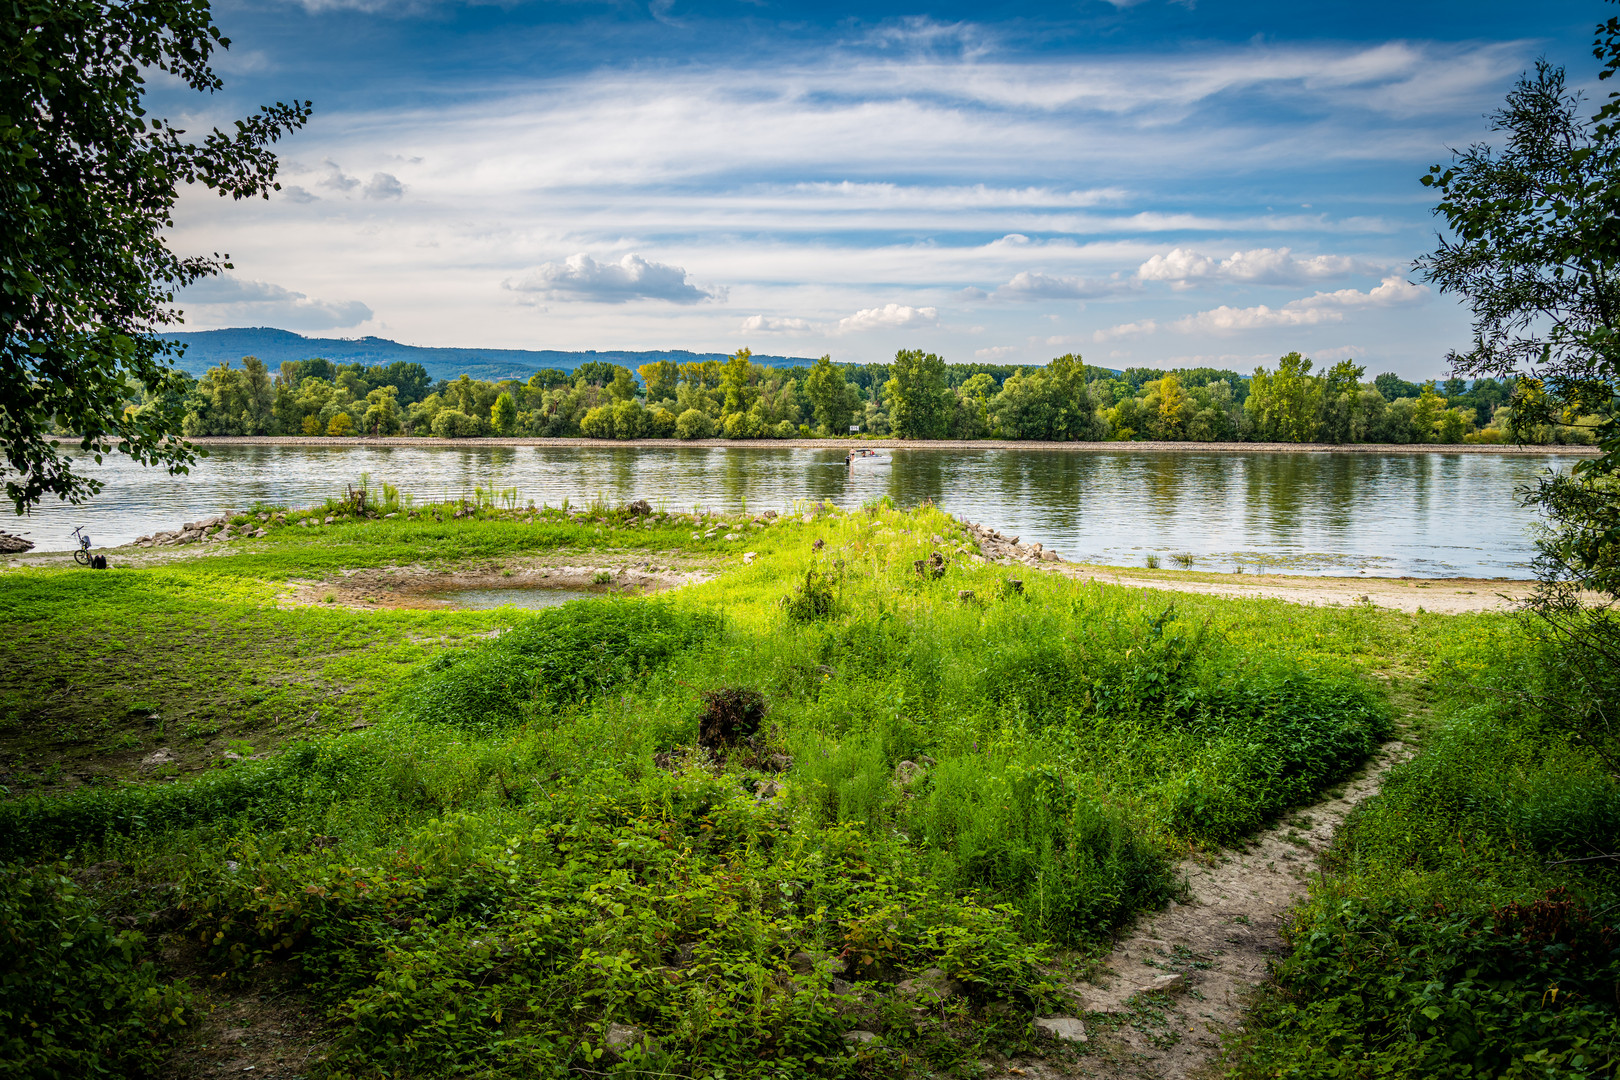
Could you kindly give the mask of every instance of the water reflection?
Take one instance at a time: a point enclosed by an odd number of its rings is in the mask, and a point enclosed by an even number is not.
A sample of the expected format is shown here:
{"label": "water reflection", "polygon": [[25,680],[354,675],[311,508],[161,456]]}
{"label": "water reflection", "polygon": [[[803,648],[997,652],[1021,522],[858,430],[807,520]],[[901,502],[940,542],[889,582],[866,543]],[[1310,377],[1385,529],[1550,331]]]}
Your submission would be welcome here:
{"label": "water reflection", "polygon": [[85,524],[99,545],[119,545],[147,532],[257,501],[303,506],[340,492],[364,471],[422,500],[469,496],[475,487],[518,490],[521,501],[579,504],[597,496],[619,503],[643,496],[668,509],[786,509],[801,499],[830,500],[849,508],[884,495],[907,507],[930,499],[954,513],[1041,542],[1070,558],[1139,565],[1146,553],[1190,552],[1207,570],[1258,561],[1303,572],[1523,576],[1531,553],[1526,530],[1533,517],[1514,498],[1514,488],[1561,461],[1551,456],[1472,454],[1250,454],[928,449],[896,450],[892,467],[850,470],[840,451],[764,446],[756,448],[514,447],[218,447],[187,477],[170,477],[115,457],[97,471],[108,486],[87,508],[49,506],[17,524],[44,550],[65,550],[73,524]]}

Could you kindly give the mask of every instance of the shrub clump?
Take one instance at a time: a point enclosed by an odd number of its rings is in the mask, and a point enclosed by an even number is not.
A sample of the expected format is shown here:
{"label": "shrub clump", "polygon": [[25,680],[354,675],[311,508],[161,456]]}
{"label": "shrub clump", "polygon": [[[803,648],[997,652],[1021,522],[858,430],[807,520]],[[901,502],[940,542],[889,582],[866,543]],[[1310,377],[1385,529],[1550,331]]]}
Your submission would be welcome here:
{"label": "shrub clump", "polygon": [[67,875],[53,867],[0,869],[0,1074],[20,1080],[146,1072],[161,1064],[173,1035],[186,1025],[196,1003],[184,983],[162,985],[152,963],[136,958],[145,936],[133,930],[114,931]]}
{"label": "shrub clump", "polygon": [[705,707],[700,720],[699,745],[712,751],[720,751],[757,733],[766,714],[767,701],[759,691],[744,687],[727,687],[703,692]]}
{"label": "shrub clump", "polygon": [[493,641],[464,650],[442,654],[424,663],[404,691],[401,711],[407,718],[488,733],[517,725],[534,714],[582,702],[618,684],[642,676],[665,661],[698,645],[716,629],[719,621],[707,615],[682,612],[667,603],[620,599],[577,601],[542,612]]}

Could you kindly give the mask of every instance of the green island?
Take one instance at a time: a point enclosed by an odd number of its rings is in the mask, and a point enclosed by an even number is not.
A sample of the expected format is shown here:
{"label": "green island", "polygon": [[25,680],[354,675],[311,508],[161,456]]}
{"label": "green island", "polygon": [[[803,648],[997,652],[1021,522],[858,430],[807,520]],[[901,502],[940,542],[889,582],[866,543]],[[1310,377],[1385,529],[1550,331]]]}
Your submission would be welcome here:
{"label": "green island", "polygon": [[[0,1000],[0,1064],[8,1076],[122,1075],[854,1077],[1123,1075],[1134,1054],[1171,1055],[1203,1038],[1222,953],[1255,930],[1239,895],[1274,895],[1285,943],[1270,984],[1251,974],[1218,1056],[1230,1076],[1611,1076],[1616,1067],[1620,943],[1607,921],[1620,897],[1612,864],[1588,858],[1592,839],[1620,835],[1620,801],[1605,750],[1567,716],[1567,645],[1525,616],[1407,614],[1365,604],[1322,606],[1105,585],[984,557],[974,531],[935,508],[795,506],[792,513],[717,517],[650,506],[524,507],[491,499],[414,507],[386,486],[306,511],[260,505],[236,516],[228,543],[119,557],[101,574],[33,556],[0,575],[3,800],[0,807],[0,941],[10,948]],[[566,567],[604,595],[544,610],[416,606],[423,580],[545,582]],[[1110,968],[1110,949],[1152,918],[1203,918],[1208,949],[1166,948]],[[1241,871],[1229,906],[1198,901],[1201,876]]]}

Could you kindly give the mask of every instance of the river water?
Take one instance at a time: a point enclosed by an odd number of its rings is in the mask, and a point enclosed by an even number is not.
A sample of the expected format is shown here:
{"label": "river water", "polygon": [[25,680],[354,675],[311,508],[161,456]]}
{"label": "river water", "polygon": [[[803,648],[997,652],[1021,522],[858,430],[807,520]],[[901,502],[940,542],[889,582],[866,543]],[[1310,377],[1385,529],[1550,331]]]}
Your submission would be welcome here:
{"label": "river water", "polygon": [[118,454],[96,470],[106,488],[85,507],[50,505],[0,528],[26,534],[40,551],[70,548],[72,526],[84,525],[98,547],[122,545],[143,534],[260,500],[294,507],[317,503],[366,473],[422,500],[469,495],[475,487],[516,488],[522,502],[580,504],[598,496],[616,504],[643,497],[670,510],[788,510],[800,499],[830,500],[846,508],[883,495],[908,508],[930,498],[952,513],[1052,547],[1067,559],[1139,566],[1150,556],[1192,555],[1195,569],[1334,574],[1527,577],[1534,514],[1517,504],[1515,487],[1569,461],[1549,455],[1188,452],[896,449],[893,466],[849,471],[839,450],[763,446],[642,448],[630,446],[398,447],[217,446],[185,477],[137,467]]}

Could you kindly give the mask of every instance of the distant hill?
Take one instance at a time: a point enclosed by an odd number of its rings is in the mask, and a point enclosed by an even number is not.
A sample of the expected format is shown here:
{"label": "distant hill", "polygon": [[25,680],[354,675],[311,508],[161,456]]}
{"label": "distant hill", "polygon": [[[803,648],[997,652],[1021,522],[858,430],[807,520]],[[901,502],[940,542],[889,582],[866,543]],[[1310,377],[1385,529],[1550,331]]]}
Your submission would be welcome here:
{"label": "distant hill", "polygon": [[[728,359],[724,353],[695,353],[683,350],[653,351],[578,351],[428,347],[407,345],[377,337],[350,339],[311,338],[275,328],[233,328],[207,331],[174,333],[162,336],[188,346],[179,366],[195,377],[226,360],[237,363],[245,356],[256,356],[274,371],[284,361],[322,357],[334,362],[384,365],[397,361],[420,363],[433,379],[454,379],[464,373],[478,379],[526,378],[541,368],[569,370],[589,361],[605,361],[630,367],[661,360],[687,362]],[[754,362],[775,367],[812,364],[813,358],[754,355]]]}

